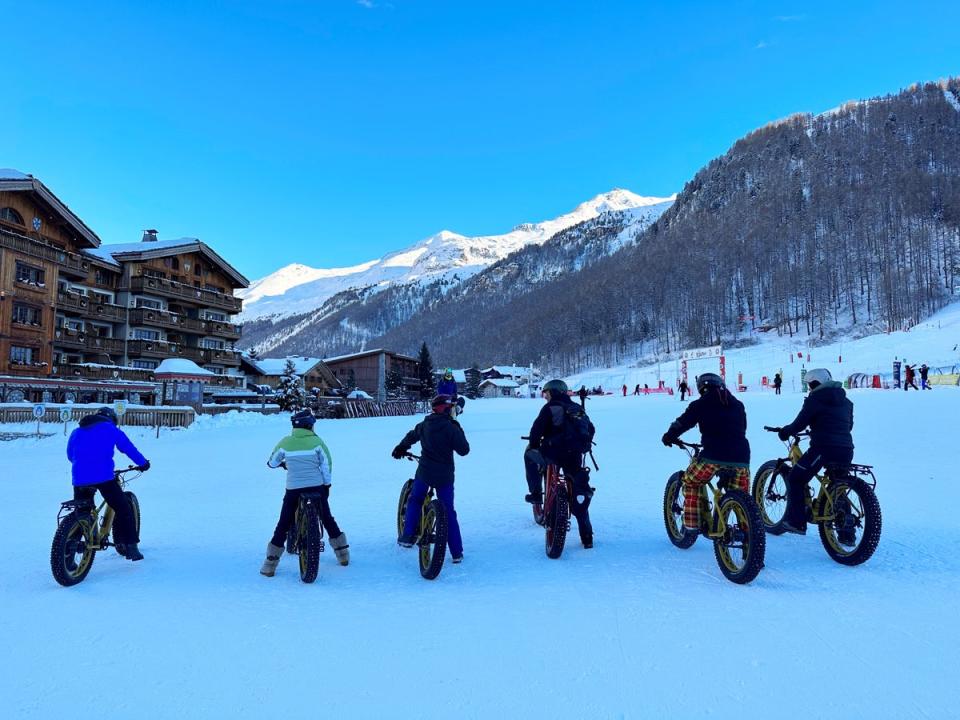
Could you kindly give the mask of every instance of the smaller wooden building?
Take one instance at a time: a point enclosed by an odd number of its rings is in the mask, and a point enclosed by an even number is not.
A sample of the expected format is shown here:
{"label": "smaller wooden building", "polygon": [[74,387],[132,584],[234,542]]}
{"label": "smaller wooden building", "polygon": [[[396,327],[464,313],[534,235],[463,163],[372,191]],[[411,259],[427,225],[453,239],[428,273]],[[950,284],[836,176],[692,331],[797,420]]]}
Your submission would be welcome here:
{"label": "smaller wooden building", "polygon": [[420,385],[419,374],[419,362],[417,358],[383,349],[375,349],[367,351],[323,359],[343,387],[355,387],[365,391],[381,402],[387,398],[386,385],[388,373],[396,372],[401,380],[404,394],[410,397],[418,397]]}

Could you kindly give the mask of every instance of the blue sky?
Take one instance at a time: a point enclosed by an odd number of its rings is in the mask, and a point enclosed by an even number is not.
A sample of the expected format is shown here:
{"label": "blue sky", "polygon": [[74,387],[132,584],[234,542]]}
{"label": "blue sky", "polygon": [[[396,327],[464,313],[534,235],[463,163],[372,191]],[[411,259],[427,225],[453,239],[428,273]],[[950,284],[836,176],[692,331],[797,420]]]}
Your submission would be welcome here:
{"label": "blue sky", "polygon": [[844,101],[894,92],[913,82],[960,74],[960,3],[830,2],[507,2],[300,0],[141,3],[1,1],[9,32],[4,37],[4,102],[0,114],[0,164],[40,177],[107,242],[138,241],[142,228],[157,227],[162,237],[198,236],[254,280],[292,261],[322,267],[355,264],[403,247],[444,228],[471,235],[503,232],[519,222],[548,219],[613,186],[652,196],[678,192],[699,168],[753,128],[796,111],[824,111]]}

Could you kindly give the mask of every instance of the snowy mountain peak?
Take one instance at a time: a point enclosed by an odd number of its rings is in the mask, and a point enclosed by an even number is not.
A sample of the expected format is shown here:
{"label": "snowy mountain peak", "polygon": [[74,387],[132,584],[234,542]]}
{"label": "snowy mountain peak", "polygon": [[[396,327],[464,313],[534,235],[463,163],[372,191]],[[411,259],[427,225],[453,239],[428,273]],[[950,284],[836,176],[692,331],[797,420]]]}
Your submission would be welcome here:
{"label": "snowy mountain peak", "polygon": [[644,197],[623,189],[614,189],[580,204],[571,212],[554,219],[536,223],[524,223],[501,235],[468,237],[445,229],[411,246],[357,266],[331,269],[317,269],[301,264],[291,264],[253,283],[247,290],[238,292],[245,304],[243,317],[245,321],[268,316],[281,317],[313,311],[335,294],[353,288],[377,287],[378,291],[395,284],[432,282],[440,279],[456,277],[463,280],[529,244],[542,244],[559,232],[605,213],[649,208],[645,215],[651,221],[670,205],[675,197],[663,198]]}

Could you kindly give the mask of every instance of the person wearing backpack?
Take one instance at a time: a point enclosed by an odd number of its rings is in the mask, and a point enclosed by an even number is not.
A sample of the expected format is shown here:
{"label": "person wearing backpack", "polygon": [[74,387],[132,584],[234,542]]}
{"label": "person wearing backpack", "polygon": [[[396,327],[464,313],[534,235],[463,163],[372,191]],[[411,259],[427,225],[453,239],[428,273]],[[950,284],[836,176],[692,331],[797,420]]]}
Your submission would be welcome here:
{"label": "person wearing backpack", "polygon": [[698,533],[700,525],[698,500],[700,488],[708,482],[722,469],[731,468],[735,471],[735,481],[739,489],[749,493],[750,477],[749,469],[750,447],[746,435],[747,422],[744,405],[728,391],[722,378],[714,373],[706,373],[695,378],[700,397],[689,404],[684,413],[673,422],[662,437],[663,444],[668,447],[674,445],[683,433],[698,425],[701,432],[703,449],[699,455],[692,460],[682,478],[684,501],[683,525],[686,533]]}
{"label": "person wearing backpack", "polygon": [[593,547],[593,531],[588,509],[594,491],[589,485],[589,471],[584,468],[583,457],[590,449],[595,428],[583,409],[571,401],[566,383],[557,378],[544,384],[541,395],[547,401],[534,421],[529,433],[529,444],[524,454],[524,462],[529,494],[524,497],[526,501],[533,504],[543,504],[543,476],[548,464],[558,465],[566,477],[571,479],[573,490],[570,500],[571,513],[576,517],[580,536],[583,546],[588,549]]}

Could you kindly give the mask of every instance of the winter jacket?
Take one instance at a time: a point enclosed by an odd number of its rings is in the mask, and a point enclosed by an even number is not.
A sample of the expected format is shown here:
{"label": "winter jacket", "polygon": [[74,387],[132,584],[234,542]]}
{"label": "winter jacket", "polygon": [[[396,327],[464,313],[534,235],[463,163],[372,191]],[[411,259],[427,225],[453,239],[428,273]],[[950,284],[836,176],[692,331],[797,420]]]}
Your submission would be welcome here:
{"label": "winter jacket", "polygon": [[547,457],[560,460],[568,456],[581,455],[577,450],[564,447],[563,442],[567,408],[575,405],[569,396],[562,395],[553,398],[542,407],[529,432],[529,445],[531,449],[542,449]]}
{"label": "winter jacket", "polygon": [[454,484],[454,452],[462,456],[468,455],[470,448],[462,427],[448,412],[429,414],[409,432],[405,436],[398,446],[406,452],[415,444],[419,442],[421,446],[420,458],[416,474],[416,478],[433,487],[440,487]]}
{"label": "winter jacket", "polygon": [[448,380],[446,379],[441,380],[437,387],[437,394],[440,395],[456,396],[458,392],[457,382],[452,378]]}
{"label": "winter jacket", "polygon": [[745,409],[742,403],[725,389],[719,391],[712,389],[689,404],[682,415],[671,424],[666,434],[671,440],[677,440],[685,432],[698,425],[701,433],[703,448],[700,459],[706,462],[737,466],[749,466],[750,456],[750,447],[746,436],[747,422]]}
{"label": "winter jacket", "polygon": [[97,484],[113,480],[114,476],[114,449],[118,450],[127,456],[135,465],[146,465],[147,461],[122,430],[106,417],[98,415],[88,415],[80,420],[79,425],[71,434],[67,446],[67,456],[72,464],[72,484],[77,487]]}
{"label": "winter jacket", "polygon": [[290,490],[332,484],[332,456],[326,444],[311,430],[303,428],[294,428],[291,434],[280,441],[276,446],[267,462],[269,467],[276,468],[285,462],[287,471],[286,488]]}
{"label": "winter jacket", "polygon": [[851,432],[853,425],[853,404],[846,396],[841,383],[833,381],[822,384],[812,390],[806,398],[798,415],[792,423],[782,428],[782,435],[798,433],[808,427],[810,428],[810,449],[826,452],[834,448],[854,449]]}

